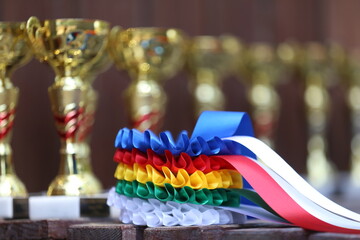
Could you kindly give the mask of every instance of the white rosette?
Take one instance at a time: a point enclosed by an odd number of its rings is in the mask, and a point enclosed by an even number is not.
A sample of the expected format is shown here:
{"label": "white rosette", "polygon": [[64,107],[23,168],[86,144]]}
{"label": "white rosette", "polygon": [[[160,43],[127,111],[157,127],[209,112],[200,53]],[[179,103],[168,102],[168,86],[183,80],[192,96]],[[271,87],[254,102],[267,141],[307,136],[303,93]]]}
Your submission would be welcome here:
{"label": "white rosette", "polygon": [[228,210],[224,210],[210,205],[199,205],[186,203],[182,204],[170,201],[166,202],[162,202],[156,199],[148,199],[132,198],[115,193],[115,188],[112,188],[109,193],[107,205],[120,209],[120,215],[119,219],[124,223],[132,223],[138,225],[145,225],[150,227],[167,226],[174,226],[178,225],[183,226],[198,226],[205,225],[228,224],[238,224],[243,223],[246,219],[245,215],[239,213],[235,213]]}

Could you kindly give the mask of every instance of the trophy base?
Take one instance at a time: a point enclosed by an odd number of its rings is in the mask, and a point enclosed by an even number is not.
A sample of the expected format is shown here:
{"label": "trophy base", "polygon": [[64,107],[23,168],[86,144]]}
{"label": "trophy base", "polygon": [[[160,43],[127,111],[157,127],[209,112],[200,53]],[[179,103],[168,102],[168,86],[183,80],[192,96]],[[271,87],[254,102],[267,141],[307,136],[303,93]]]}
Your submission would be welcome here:
{"label": "trophy base", "polygon": [[27,195],[27,191],[24,184],[21,181],[15,174],[8,174],[0,176],[0,197],[9,197],[7,196],[16,197],[26,197]]}
{"label": "trophy base", "polygon": [[4,197],[0,197],[0,218],[7,219],[25,219],[29,217],[28,211],[29,207],[28,202],[28,198],[22,198]]}
{"label": "trophy base", "polygon": [[92,218],[110,218],[110,210],[107,204],[107,198],[102,196],[87,197],[67,196],[35,196],[29,198],[29,217],[31,220],[50,219],[69,219]]}
{"label": "trophy base", "polygon": [[47,195],[52,196],[79,196],[99,194],[102,190],[101,184],[97,178],[93,174],[89,173],[84,173],[82,174],[59,175],[54,179],[48,188]]}
{"label": "trophy base", "polygon": [[92,218],[101,219],[109,219],[116,218],[120,215],[116,208],[115,210],[107,205],[107,194],[100,194],[102,195],[97,195],[85,197],[73,196],[48,196],[44,195],[38,196],[33,196],[26,198],[0,197],[0,219],[29,219],[33,220],[54,219],[68,220]]}

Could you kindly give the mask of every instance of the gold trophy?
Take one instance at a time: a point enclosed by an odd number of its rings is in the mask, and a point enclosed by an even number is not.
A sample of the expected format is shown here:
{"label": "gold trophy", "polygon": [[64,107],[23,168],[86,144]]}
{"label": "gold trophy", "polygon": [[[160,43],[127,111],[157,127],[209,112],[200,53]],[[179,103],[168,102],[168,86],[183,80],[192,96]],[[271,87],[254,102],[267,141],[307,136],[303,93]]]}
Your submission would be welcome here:
{"label": "gold trophy", "polygon": [[240,57],[241,45],[237,38],[229,35],[218,36],[220,37],[208,36],[199,36],[195,37],[190,41],[187,58],[187,67],[192,76],[193,80],[190,87],[194,96],[195,114],[198,117],[203,110],[223,110],[225,107],[225,97],[221,89],[221,85],[222,79],[233,72],[237,66],[238,58]]}
{"label": "gold trophy", "polygon": [[344,83],[347,88],[347,100],[350,111],[352,128],[351,151],[351,160],[350,179],[351,187],[356,188],[360,188],[360,120],[360,80],[360,49],[354,49],[348,59],[348,68],[346,69],[349,75],[344,77],[344,79],[349,80]]}
{"label": "gold trophy", "polygon": [[254,122],[254,129],[257,137],[268,144],[268,145],[273,147],[273,135],[277,125],[279,110],[279,98],[277,93],[275,87],[278,82],[280,73],[279,69],[280,69],[279,63],[274,48],[268,44],[262,43],[253,43],[247,50],[243,51],[242,59],[240,62],[240,70],[246,80],[249,89],[248,92],[248,98],[252,108],[252,115]]}
{"label": "gold trophy", "polygon": [[110,39],[110,47],[114,61],[119,68],[125,68],[133,80],[125,93],[125,97],[129,107],[128,110],[132,127],[136,128],[141,131],[148,129],[157,131],[161,128],[166,106],[166,95],[161,84],[164,80],[173,76],[182,66],[184,61],[185,45],[185,38],[183,33],[179,30],[173,29],[151,28],[132,28],[122,31],[118,28],[113,28]]}
{"label": "gold trophy", "polygon": [[301,77],[303,72],[302,70],[304,57],[303,55],[304,53],[302,46],[298,43],[293,41],[287,41],[279,44],[277,48],[277,55],[281,63],[281,71],[285,76],[290,77],[290,76]]}
{"label": "gold trophy", "polygon": [[327,52],[325,47],[317,43],[309,43],[304,50],[303,67],[305,82],[305,90],[304,97],[306,109],[309,135],[307,147],[308,151],[307,164],[307,170],[309,181],[317,188],[326,192],[329,187],[331,187],[334,175],[334,167],[328,159],[327,156],[327,142],[325,134],[327,126],[327,119],[329,108],[329,96],[327,90],[327,85],[329,81],[328,60]]}
{"label": "gold trophy", "polygon": [[10,80],[11,75],[14,70],[28,61],[31,57],[31,53],[26,32],[26,22],[0,22],[0,81],[1,79],[0,86],[0,197],[10,196],[15,197],[25,197],[27,193],[25,186],[16,175],[12,161],[12,150],[10,145],[11,131],[13,126],[19,91],[17,87],[14,86]]}
{"label": "gold trophy", "polygon": [[66,19],[46,20],[41,22],[35,17],[31,17],[27,23],[27,29],[29,38],[32,43],[35,54],[40,60],[46,62],[52,67],[56,74],[55,81],[49,89],[49,95],[55,120],[56,127],[61,140],[60,159],[60,167],[58,176],[53,180],[48,189],[48,195],[86,195],[99,193],[101,190],[101,184],[91,171],[88,148],[86,142],[87,137],[93,122],[93,113],[95,109],[95,103],[96,99],[90,83],[89,74],[96,65],[102,62],[102,58],[107,46],[109,30],[109,25],[106,21],[97,20],[75,19]]}
{"label": "gold trophy", "polygon": [[[83,163],[84,170],[91,174],[92,174],[91,157],[91,152],[89,144],[89,138],[94,122],[94,118],[97,106],[98,94],[93,88],[92,84],[96,78],[97,75],[109,69],[112,64],[112,61],[107,51],[106,50],[97,60],[87,72],[82,72],[81,78],[85,81],[89,83],[89,88],[87,93],[88,95],[86,98],[88,99],[84,120],[83,125],[84,123],[84,130],[86,127],[86,137],[84,141],[80,141],[76,143],[77,153],[77,158],[81,160],[78,160]],[[101,188],[100,182],[96,180],[100,187]]]}

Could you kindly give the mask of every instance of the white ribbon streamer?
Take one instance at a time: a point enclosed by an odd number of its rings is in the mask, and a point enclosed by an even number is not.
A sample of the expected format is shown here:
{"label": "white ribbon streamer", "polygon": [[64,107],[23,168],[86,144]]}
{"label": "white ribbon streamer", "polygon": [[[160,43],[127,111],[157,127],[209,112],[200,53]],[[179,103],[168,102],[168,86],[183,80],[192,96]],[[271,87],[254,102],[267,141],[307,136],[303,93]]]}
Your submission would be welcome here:
{"label": "white ribbon streamer", "polygon": [[344,228],[360,230],[360,215],[345,208],[331,201],[321,194],[316,190],[302,178],[277,154],[265,144],[256,138],[243,136],[237,136],[233,137],[225,138],[227,140],[231,140],[239,143],[246,147],[259,157],[266,166],[258,161],[253,160],[271,175],[274,179],[302,208],[315,217],[330,224]]}
{"label": "white ribbon streamer", "polygon": [[245,204],[240,204],[240,206],[235,208],[236,207],[229,207],[219,206],[219,208],[226,210],[243,214],[249,216],[259,219],[275,222],[285,224],[290,224],[289,222],[259,207]]}

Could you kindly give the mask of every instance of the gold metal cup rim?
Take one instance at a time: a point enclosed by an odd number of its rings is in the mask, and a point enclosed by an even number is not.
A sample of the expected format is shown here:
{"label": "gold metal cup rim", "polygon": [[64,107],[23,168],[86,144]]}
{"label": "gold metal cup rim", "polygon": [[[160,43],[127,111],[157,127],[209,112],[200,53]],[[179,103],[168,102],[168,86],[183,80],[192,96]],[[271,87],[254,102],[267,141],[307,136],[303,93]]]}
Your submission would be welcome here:
{"label": "gold metal cup rim", "polygon": [[78,18],[68,18],[48,19],[40,20],[36,17],[33,16],[29,18],[28,22],[33,21],[37,22],[42,26],[55,24],[53,25],[58,26],[72,26],[70,25],[84,26],[84,28],[91,28],[89,29],[96,28],[105,28],[110,29],[110,23],[104,20],[98,19]]}
{"label": "gold metal cup rim", "polygon": [[194,47],[201,49],[216,48],[221,45],[222,41],[221,36],[201,35],[197,35],[199,36],[194,36],[190,41],[191,46]]}
{"label": "gold metal cup rim", "polygon": [[186,36],[185,32],[180,29],[174,28],[153,27],[138,27],[136,28],[129,28],[122,31],[119,31],[120,36],[127,35],[133,35],[134,37],[138,37],[144,35],[162,35],[166,36],[170,39],[182,41]]}
{"label": "gold metal cup rim", "polygon": [[134,32],[138,32],[140,33],[145,32],[154,32],[158,33],[163,32],[168,32],[169,30],[174,31],[181,33],[184,33],[181,29],[175,28],[156,27],[132,27],[134,28],[128,28],[123,30],[125,31]]}
{"label": "gold metal cup rim", "polygon": [[15,26],[20,25],[26,23],[26,21],[0,21],[0,26],[4,26],[2,25],[9,26],[13,26],[13,25]]}
{"label": "gold metal cup rim", "polygon": [[8,28],[15,29],[25,29],[26,25],[26,21],[0,21],[0,29],[4,29]]}
{"label": "gold metal cup rim", "polygon": [[58,18],[56,19],[48,19],[40,20],[40,22],[60,22],[58,23],[67,22],[90,22],[88,23],[100,22],[106,24],[111,24],[107,21],[99,19],[81,18]]}
{"label": "gold metal cup rim", "polygon": [[[189,41],[190,43],[190,48],[199,51],[214,51],[214,50],[223,52],[221,51],[239,52],[241,48],[241,42],[236,36],[224,34],[222,35],[215,36],[211,35],[200,35],[192,37],[193,38]],[[229,40],[232,41],[230,44]]]}
{"label": "gold metal cup rim", "polygon": [[218,41],[229,37],[230,38],[238,39],[237,38],[237,37],[233,35],[227,34],[222,34],[220,35],[198,35],[191,38],[194,40],[214,40]]}

